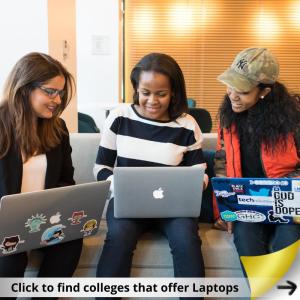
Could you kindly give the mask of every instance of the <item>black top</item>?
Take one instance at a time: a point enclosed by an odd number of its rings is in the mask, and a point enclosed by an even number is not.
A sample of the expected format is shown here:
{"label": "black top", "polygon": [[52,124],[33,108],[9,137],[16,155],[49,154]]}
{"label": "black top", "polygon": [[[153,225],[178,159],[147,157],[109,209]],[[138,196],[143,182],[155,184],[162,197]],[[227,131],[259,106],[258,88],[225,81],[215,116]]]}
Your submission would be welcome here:
{"label": "black top", "polygon": [[243,177],[254,178],[261,178],[266,177],[264,173],[262,164],[261,159],[260,146],[256,144],[251,143],[250,139],[252,134],[250,132],[251,128],[245,127],[239,130],[240,145],[241,163],[242,173]]}
{"label": "black top", "polygon": [[[73,178],[74,170],[72,163],[71,154],[72,149],[71,148],[68,134],[63,136],[61,143],[46,153],[47,162],[47,166],[45,182],[45,189],[76,184],[75,183]],[[0,159],[0,198],[5,195],[10,194],[20,193],[22,181],[23,165],[20,152],[14,147],[12,147],[4,158]],[[67,132],[67,128],[64,121],[62,120],[62,125]]]}

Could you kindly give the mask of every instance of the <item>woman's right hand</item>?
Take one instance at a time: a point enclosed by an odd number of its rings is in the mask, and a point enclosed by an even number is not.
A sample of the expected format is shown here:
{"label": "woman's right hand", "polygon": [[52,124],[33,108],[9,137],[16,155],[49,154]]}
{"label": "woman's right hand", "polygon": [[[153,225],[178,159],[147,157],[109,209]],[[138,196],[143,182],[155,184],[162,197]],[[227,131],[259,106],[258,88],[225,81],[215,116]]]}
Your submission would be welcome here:
{"label": "woman's right hand", "polygon": [[233,222],[226,222],[224,221],[219,217],[215,222],[213,226],[216,229],[226,231],[231,234],[233,231]]}

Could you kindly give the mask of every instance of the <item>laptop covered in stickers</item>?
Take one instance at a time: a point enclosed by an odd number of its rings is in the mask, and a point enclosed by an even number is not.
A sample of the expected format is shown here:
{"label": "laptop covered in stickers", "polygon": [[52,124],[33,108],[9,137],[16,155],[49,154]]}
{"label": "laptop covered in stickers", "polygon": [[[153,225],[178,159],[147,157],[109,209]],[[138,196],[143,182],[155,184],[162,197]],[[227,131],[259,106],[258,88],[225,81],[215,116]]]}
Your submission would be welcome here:
{"label": "laptop covered in stickers", "polygon": [[214,193],[216,197],[221,218],[225,221],[237,221],[257,223],[284,224],[300,224],[300,178],[212,178],[212,182]]}
{"label": "laptop covered in stickers", "polygon": [[55,188],[41,191],[8,195],[1,197],[0,210],[0,256],[4,256],[60,243],[93,235],[98,231],[99,225],[109,190],[110,181],[102,181]]}

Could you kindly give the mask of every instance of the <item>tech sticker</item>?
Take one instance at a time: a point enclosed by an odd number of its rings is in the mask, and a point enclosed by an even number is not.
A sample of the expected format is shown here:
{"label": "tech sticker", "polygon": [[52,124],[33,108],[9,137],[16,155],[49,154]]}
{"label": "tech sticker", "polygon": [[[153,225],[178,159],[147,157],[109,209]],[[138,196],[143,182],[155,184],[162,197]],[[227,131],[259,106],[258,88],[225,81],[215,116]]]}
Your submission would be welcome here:
{"label": "tech sticker", "polygon": [[42,235],[40,244],[45,246],[50,245],[56,244],[60,242],[64,239],[65,235],[62,229],[67,227],[61,224],[58,224],[46,229]]}
{"label": "tech sticker", "polygon": [[18,244],[26,242],[24,240],[20,240],[20,236],[19,235],[15,235],[15,236],[4,237],[2,244],[0,245],[0,249],[2,249],[2,253],[5,254],[10,254],[18,250],[17,249]]}
{"label": "tech sticker", "polygon": [[45,215],[36,213],[38,214],[34,215],[36,216],[32,215],[25,223],[25,227],[29,227],[30,228],[29,233],[34,233],[40,231],[40,227],[41,225],[46,223],[47,219]]}

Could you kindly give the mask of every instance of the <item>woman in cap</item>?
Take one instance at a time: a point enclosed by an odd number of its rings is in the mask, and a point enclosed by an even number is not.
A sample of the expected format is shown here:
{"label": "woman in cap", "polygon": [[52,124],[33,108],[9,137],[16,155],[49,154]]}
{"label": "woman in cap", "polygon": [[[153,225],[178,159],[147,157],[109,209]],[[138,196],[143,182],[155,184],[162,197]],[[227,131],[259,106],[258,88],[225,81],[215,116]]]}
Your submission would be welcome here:
{"label": "woman in cap", "polygon": [[[300,177],[300,112],[299,95],[292,95],[282,83],[278,82],[279,66],[276,59],[268,49],[262,48],[248,48],[239,53],[234,60],[230,68],[217,78],[227,86],[227,92],[219,110],[220,126],[218,136],[217,152],[215,158],[215,170],[217,176],[261,178]],[[219,217],[216,205],[214,205],[216,222],[216,226],[234,234],[234,242],[240,256],[262,255],[282,249],[295,242],[300,238],[300,226],[296,224],[292,225],[238,222],[232,223],[223,222]]]}

